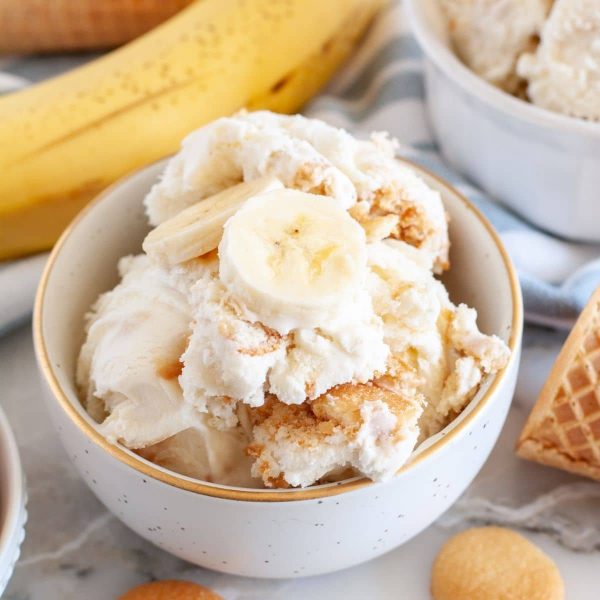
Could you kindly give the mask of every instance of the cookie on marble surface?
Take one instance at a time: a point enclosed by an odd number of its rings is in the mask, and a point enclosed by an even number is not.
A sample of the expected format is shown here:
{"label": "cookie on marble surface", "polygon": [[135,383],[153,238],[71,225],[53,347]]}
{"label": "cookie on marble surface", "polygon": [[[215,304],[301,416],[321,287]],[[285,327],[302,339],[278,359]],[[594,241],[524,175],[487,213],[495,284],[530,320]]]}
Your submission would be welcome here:
{"label": "cookie on marble surface", "polygon": [[434,600],[564,600],[564,585],[557,567],[552,560],[534,545],[522,536],[512,531],[499,527],[482,527],[469,529],[451,538],[442,548],[437,556],[432,569],[431,590]]}
{"label": "cookie on marble surface", "polygon": [[223,600],[223,598],[209,589],[193,582],[172,580],[164,580],[146,583],[135,587],[119,597],[119,600]]}
{"label": "cookie on marble surface", "polygon": [[581,475],[600,480],[600,287],[593,294],[566,341],[550,373],[517,443],[517,453],[520,457],[563,469]]}

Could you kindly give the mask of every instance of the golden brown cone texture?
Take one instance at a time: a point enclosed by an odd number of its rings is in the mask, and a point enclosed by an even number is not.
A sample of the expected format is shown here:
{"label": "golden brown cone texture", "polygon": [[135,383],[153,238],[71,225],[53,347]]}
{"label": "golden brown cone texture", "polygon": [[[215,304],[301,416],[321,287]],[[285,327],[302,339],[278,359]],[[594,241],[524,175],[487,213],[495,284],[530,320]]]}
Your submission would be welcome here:
{"label": "golden brown cone texture", "polygon": [[541,392],[517,444],[517,453],[521,457],[595,479],[600,481],[600,287],[592,296],[566,341]]}
{"label": "golden brown cone texture", "polygon": [[121,45],[150,30],[189,4],[193,0],[1,0],[0,5],[0,53],[13,54],[102,49]]}

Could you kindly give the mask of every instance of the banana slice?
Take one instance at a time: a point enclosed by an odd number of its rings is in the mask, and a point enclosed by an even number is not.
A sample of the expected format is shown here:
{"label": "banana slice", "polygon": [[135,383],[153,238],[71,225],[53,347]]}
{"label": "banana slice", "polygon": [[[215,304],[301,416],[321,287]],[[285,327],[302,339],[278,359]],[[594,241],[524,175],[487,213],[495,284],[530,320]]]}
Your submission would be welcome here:
{"label": "banana slice", "polygon": [[284,334],[295,328],[327,327],[352,310],[356,294],[364,284],[367,266],[366,238],[363,229],[334,199],[286,188],[266,193],[248,200],[244,206],[227,221],[219,248],[220,278],[233,294],[237,295],[260,322]]}
{"label": "banana slice", "polygon": [[171,266],[205,254],[216,248],[222,236],[224,224],[249,198],[272,190],[283,189],[283,185],[278,179],[269,176],[236,185],[205,199],[182,211],[175,216],[159,225],[148,234],[143,243],[143,250],[153,259]]}

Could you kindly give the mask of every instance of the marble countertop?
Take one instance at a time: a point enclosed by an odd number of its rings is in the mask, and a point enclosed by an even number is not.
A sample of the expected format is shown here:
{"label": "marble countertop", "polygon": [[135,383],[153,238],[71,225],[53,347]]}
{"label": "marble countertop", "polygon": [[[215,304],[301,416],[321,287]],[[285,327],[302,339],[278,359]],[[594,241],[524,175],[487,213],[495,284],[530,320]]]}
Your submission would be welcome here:
{"label": "marble countertop", "polygon": [[427,600],[430,565],[439,547],[453,532],[475,523],[489,522],[512,525],[537,544],[556,561],[565,580],[568,600],[590,600],[598,598],[600,563],[600,484],[517,459],[513,453],[514,443],[563,339],[562,334],[540,329],[527,329],[517,394],[499,443],[478,477],[458,503],[435,524],[402,547],[367,564],[336,574],[297,580],[265,581],[228,576],[204,570],[175,558],[135,535],[105,510],[75,473],[58,441],[41,400],[41,385],[37,378],[30,329],[27,325],[0,340],[0,401],[16,434],[28,483],[30,515],[22,555],[5,595],[5,600],[111,600],[135,584],[156,578],[184,578],[210,586],[227,600],[314,599],[357,598]]}

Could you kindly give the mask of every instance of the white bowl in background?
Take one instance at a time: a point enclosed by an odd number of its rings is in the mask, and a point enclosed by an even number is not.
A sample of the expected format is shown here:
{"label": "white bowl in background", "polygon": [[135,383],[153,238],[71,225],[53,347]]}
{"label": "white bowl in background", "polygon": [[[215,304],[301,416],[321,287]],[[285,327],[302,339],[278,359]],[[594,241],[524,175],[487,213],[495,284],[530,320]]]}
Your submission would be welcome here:
{"label": "white bowl in background", "polygon": [[505,93],[482,79],[462,64],[450,47],[445,19],[442,14],[439,0],[406,0],[405,4],[413,32],[425,54],[426,103],[431,123],[442,153],[447,161],[470,178],[487,192],[539,227],[561,236],[576,240],[600,242],[600,123],[586,121],[546,110]]}
{"label": "white bowl in background", "polygon": [[4,413],[0,407],[0,595],[1,597],[12,574],[20,553],[20,548],[25,535],[25,524],[27,516],[25,505],[26,501],[26,494],[21,464],[17,447],[14,437]]}
{"label": "white bowl in background", "polygon": [[106,191],[78,217],[54,248],[39,287],[34,318],[36,353],[46,389],[46,401],[59,436],[77,470],[98,498],[123,522],[146,539],[181,558],[204,567],[244,576],[279,578],[305,576],[334,571],[367,561],[400,545],[427,527],[458,498],[478,472],[496,441],[512,399],[518,366],[522,326],[522,309],[519,285],[508,255],[488,222],[459,194],[442,181],[416,168],[429,184],[440,190],[450,216],[451,258],[456,266],[445,279],[453,299],[478,308],[481,329],[501,336],[513,351],[508,367],[489,379],[462,414],[440,433],[423,443],[396,477],[385,483],[374,483],[362,478],[297,490],[260,490],[229,487],[196,480],[167,470],[146,461],[124,447],[107,443],[80,403],[74,379],[77,356],[84,337],[84,315],[99,294],[117,284],[117,260],[125,254],[138,253],[148,228],[142,200],[164,167],[164,161],[134,173]]}

